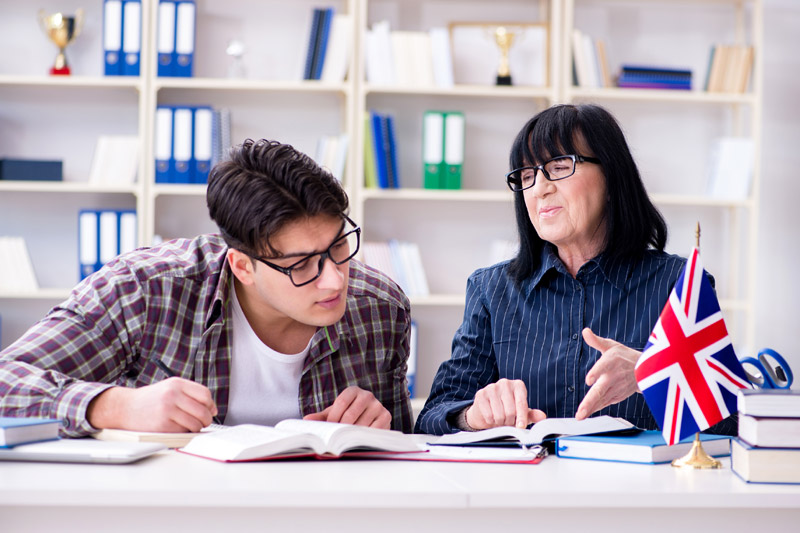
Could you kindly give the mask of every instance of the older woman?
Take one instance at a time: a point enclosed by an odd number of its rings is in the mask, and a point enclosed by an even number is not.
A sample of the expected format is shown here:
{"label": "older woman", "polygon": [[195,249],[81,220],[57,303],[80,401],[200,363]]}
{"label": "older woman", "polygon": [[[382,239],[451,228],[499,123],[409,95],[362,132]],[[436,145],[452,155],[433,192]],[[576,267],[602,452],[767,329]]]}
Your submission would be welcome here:
{"label": "older woman", "polygon": [[594,105],[558,105],[536,115],[520,131],[512,147],[507,182],[514,194],[520,249],[515,259],[475,271],[468,280],[464,321],[455,335],[451,359],[440,365],[427,402],[417,421],[416,431],[437,434],[507,425],[522,427],[547,417],[586,417],[595,413],[623,417],[642,429],[656,429],[656,424],[637,386],[632,370],[686,260],[663,252],[667,237],[666,223],[649,198],[618,122],[605,109]]}

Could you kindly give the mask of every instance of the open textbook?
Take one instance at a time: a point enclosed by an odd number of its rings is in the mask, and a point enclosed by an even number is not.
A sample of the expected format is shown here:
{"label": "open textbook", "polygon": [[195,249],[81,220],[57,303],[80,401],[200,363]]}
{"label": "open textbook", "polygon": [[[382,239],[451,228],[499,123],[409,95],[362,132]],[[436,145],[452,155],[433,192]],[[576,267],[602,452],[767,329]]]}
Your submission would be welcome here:
{"label": "open textbook", "polygon": [[225,462],[252,461],[298,457],[335,458],[352,453],[375,452],[407,452],[424,450],[413,437],[398,431],[378,429],[338,423],[293,419],[280,421],[275,427],[249,424],[238,425],[197,436],[179,451],[189,454]]}
{"label": "open textbook", "polygon": [[528,429],[522,429],[509,426],[504,426],[470,432],[464,431],[439,437],[428,442],[432,445],[467,445],[489,443],[493,445],[511,443],[527,447],[537,445],[548,439],[564,435],[583,435],[634,430],[635,426],[626,420],[603,415],[578,421],[574,418],[547,418],[533,425]]}

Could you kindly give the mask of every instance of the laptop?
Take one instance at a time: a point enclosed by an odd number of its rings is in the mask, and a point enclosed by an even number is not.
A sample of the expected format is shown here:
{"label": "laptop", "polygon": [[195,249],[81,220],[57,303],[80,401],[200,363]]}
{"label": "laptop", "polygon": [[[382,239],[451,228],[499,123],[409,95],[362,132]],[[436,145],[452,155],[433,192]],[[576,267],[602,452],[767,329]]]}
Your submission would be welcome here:
{"label": "laptop", "polygon": [[159,443],[135,442],[103,441],[90,438],[80,439],[62,439],[15,446],[7,449],[0,449],[0,461],[26,461],[49,462],[124,464],[137,461],[167,448],[165,445]]}

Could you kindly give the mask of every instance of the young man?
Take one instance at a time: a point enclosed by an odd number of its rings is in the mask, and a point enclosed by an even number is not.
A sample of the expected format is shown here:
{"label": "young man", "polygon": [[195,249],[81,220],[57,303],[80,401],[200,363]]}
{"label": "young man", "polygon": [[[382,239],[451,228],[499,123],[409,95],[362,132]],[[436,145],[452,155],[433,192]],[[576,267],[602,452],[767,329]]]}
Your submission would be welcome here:
{"label": "young man", "polygon": [[230,160],[217,165],[210,175],[207,194],[209,212],[222,234],[175,240],[122,255],[76,287],[69,298],[0,354],[0,416],[52,417],[64,420],[64,436],[83,436],[103,428],[174,432],[198,431],[216,419],[227,425],[250,422],[271,425],[285,418],[306,418],[412,431],[411,413],[405,378],[409,345],[410,310],[408,300],[395,283],[379,272],[353,259],[360,245],[360,230],[347,216],[348,198],[336,179],[303,154],[278,142],[249,140],[232,151]]}

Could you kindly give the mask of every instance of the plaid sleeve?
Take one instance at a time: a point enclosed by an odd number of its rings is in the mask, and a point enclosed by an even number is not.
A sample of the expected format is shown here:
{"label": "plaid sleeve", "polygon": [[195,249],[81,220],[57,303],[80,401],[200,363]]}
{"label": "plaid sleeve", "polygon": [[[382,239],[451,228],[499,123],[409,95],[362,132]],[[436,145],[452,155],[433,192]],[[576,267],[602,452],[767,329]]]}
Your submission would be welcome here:
{"label": "plaid sleeve", "polygon": [[129,272],[122,263],[116,262],[113,269],[107,267],[78,285],[67,300],[55,308],[44,318],[0,354],[0,415],[7,416],[49,417],[63,420],[62,434],[66,436],[83,436],[96,430],[86,421],[86,409],[93,398],[111,386],[132,362],[136,336],[141,332],[145,307],[141,289],[134,275]]}

